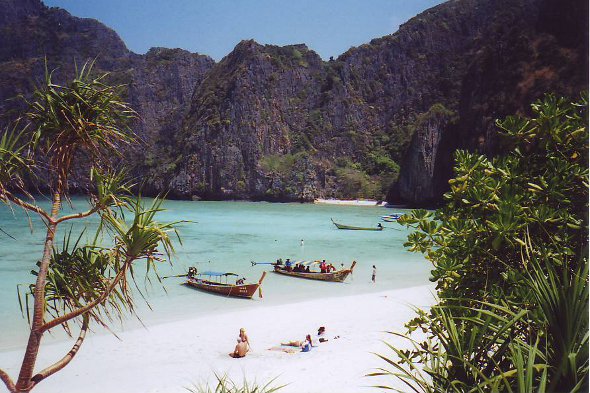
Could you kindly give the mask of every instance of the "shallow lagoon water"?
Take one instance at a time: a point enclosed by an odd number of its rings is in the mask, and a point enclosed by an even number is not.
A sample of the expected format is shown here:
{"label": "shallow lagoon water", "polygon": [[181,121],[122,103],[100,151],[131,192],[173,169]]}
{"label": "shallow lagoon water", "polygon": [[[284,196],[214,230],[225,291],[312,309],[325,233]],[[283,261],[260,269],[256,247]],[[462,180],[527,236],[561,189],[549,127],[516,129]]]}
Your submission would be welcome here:
{"label": "shallow lagoon water", "polygon": [[[325,259],[338,265],[350,266],[353,260],[358,261],[353,274],[344,284],[297,279],[268,273],[263,284],[263,299],[256,297],[252,300],[228,298],[199,291],[181,285],[181,278],[163,279],[163,286],[155,280],[142,286],[152,310],[137,297],[138,313],[144,325],[148,326],[165,321],[183,319],[242,308],[291,303],[315,298],[320,308],[323,298],[343,296],[428,284],[429,264],[421,255],[408,252],[403,246],[409,231],[395,223],[383,223],[386,229],[380,232],[338,230],[329,219],[356,226],[376,226],[382,215],[393,213],[392,209],[380,207],[303,204],[294,203],[165,201],[166,211],[160,214],[159,221],[166,222],[182,220],[191,221],[178,226],[183,244],[176,243],[176,252],[171,265],[165,262],[159,266],[159,275],[164,276],[186,272],[189,266],[195,266],[201,271],[209,270],[234,272],[246,277],[248,281],[257,281],[264,270],[271,271],[268,265],[252,265],[249,261],[270,262],[278,258],[305,259]],[[42,223],[32,216],[32,234],[25,214],[21,210],[0,206],[0,227],[15,239],[0,232],[0,350],[24,347],[28,326],[19,309],[16,284],[29,284],[35,280],[30,271],[41,255],[45,233]],[[97,217],[92,217],[75,223],[73,231],[78,233],[85,227],[90,234],[97,225]],[[87,205],[83,198],[74,198],[72,202],[74,211],[82,211]],[[142,326],[135,318],[129,318],[120,329],[130,329]],[[371,283],[371,266],[377,265],[377,283]],[[67,227],[61,226],[57,236],[57,245],[61,242]],[[64,336],[57,331],[52,339],[60,339]],[[141,262],[135,267],[141,270]]]}

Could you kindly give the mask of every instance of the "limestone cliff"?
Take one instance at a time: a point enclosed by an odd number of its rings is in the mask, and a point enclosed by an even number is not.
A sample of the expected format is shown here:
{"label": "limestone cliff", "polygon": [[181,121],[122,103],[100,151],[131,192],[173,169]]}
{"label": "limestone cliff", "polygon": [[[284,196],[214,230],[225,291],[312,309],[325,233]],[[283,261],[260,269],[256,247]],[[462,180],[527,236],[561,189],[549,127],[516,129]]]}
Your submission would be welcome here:
{"label": "limestone cliff", "polygon": [[[139,137],[140,143],[131,151],[127,152],[130,163],[139,178],[145,162],[158,154],[160,140],[170,139],[181,123],[189,106],[191,97],[196,85],[200,83],[214,62],[211,58],[179,49],[153,48],[145,55],[138,55],[129,51],[116,33],[96,20],[73,17],[66,10],[45,7],[40,0],[0,0],[0,32],[2,36],[0,43],[0,112],[4,117],[0,122],[5,122],[14,116],[13,112],[21,108],[22,101],[10,99],[20,94],[27,96],[44,77],[46,60],[49,71],[55,69],[53,79],[58,83],[73,75],[75,64],[81,65],[85,62],[95,60],[97,71],[110,73],[109,82],[113,84],[125,84],[123,94],[137,112],[139,118],[132,127]],[[82,165],[79,170],[77,186],[83,190],[87,171]]]}
{"label": "limestone cliff", "polygon": [[347,51],[336,59],[324,61],[304,44],[280,47],[244,40],[218,64],[208,57],[178,49],[154,48],[143,56],[130,52],[114,31],[94,20],[75,18],[63,10],[45,7],[39,0],[0,0],[0,104],[0,113],[15,108],[15,101],[4,101],[18,94],[29,94],[43,74],[45,57],[59,80],[72,75],[73,63],[96,57],[98,69],[111,72],[111,82],[127,84],[126,96],[141,117],[134,127],[144,142],[128,153],[128,163],[143,182],[146,194],[168,192],[170,197],[218,199],[237,198],[276,200],[310,200],[316,197],[376,197],[416,205],[431,205],[439,201],[452,172],[452,152],[459,147],[493,155],[502,151],[493,120],[518,111],[526,111],[530,102],[547,92],[573,96],[588,86],[588,3],[574,0],[452,0],[417,15],[396,32]]}

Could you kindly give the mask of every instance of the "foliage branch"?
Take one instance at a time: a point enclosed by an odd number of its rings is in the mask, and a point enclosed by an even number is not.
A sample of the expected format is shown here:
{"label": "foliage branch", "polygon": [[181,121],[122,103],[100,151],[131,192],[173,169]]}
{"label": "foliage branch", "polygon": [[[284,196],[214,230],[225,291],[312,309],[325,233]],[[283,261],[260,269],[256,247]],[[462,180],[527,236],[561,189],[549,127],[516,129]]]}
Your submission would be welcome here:
{"label": "foliage branch", "polygon": [[[115,163],[121,156],[121,148],[136,141],[128,125],[136,114],[119,96],[120,86],[110,86],[104,83],[106,74],[95,76],[92,63],[86,63],[67,85],[53,83],[52,73],[46,71],[45,83],[36,90],[31,99],[25,99],[28,109],[0,139],[0,201],[9,205],[16,205],[39,216],[46,229],[43,253],[33,273],[37,278],[23,298],[19,295],[20,306],[27,309],[31,330],[17,382],[0,369],[0,377],[10,392],[28,392],[46,378],[64,368],[76,355],[85,338],[91,322],[107,327],[113,319],[121,319],[125,312],[134,312],[132,285],[136,285],[135,262],[144,261],[146,279],[155,270],[156,262],[169,258],[174,251],[170,233],[175,231],[174,224],[159,224],[154,217],[162,210],[162,199],[156,199],[149,204],[130,196],[130,185],[123,170],[117,169]],[[72,335],[72,324],[78,324],[80,330],[70,351],[63,358],[35,373],[36,362],[43,335],[57,327],[62,327]],[[90,181],[95,184],[88,190],[89,210],[72,214],[62,214],[62,204],[69,200],[70,178],[75,169],[82,164],[90,168]],[[62,246],[57,247],[55,239],[59,225],[68,221],[82,219],[92,215],[99,215],[100,224],[92,241],[82,245],[83,235],[72,241],[71,230],[66,232]],[[45,182],[44,188],[50,191],[51,209],[47,212],[25,189],[27,178]]]}

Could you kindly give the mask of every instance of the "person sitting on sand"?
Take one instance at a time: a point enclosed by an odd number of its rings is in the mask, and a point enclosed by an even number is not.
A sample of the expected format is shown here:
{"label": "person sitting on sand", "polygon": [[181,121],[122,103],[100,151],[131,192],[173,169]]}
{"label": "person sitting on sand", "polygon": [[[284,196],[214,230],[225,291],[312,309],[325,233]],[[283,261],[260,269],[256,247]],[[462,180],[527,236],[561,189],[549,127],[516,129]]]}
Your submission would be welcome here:
{"label": "person sitting on sand", "polygon": [[248,336],[247,336],[245,328],[241,328],[240,331],[239,336],[237,339],[237,344],[234,350],[235,351],[229,355],[236,358],[238,358],[246,356],[246,353],[251,349]]}
{"label": "person sitting on sand", "polygon": [[[327,342],[328,340],[329,339],[325,338],[326,334],[326,328],[323,326],[321,326],[318,330],[317,336],[320,343]],[[334,339],[336,339],[340,338],[340,336],[335,336]]]}
{"label": "person sitting on sand", "polygon": [[250,344],[248,336],[246,333],[245,327],[240,329],[239,337],[238,339],[242,342],[246,343],[247,347],[247,350],[250,350]]}
{"label": "person sitting on sand", "polygon": [[232,357],[237,358],[241,358],[245,357],[248,351],[248,344],[240,339],[238,337],[237,342],[237,344],[234,350],[234,352],[229,354]]}
{"label": "person sitting on sand", "polygon": [[321,326],[318,330],[317,336],[320,343],[326,342],[329,340],[325,337],[326,335],[326,328],[323,326]]}

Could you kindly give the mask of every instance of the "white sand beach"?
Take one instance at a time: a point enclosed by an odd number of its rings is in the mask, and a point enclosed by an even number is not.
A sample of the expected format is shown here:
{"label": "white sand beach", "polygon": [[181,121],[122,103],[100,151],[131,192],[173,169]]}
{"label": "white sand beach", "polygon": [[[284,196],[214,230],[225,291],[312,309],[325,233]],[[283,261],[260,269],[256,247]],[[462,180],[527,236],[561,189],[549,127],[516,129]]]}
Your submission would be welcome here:
{"label": "white sand beach", "polygon": [[[120,340],[111,335],[89,335],[78,355],[69,366],[40,384],[34,391],[49,393],[53,392],[118,393],[186,392],[186,387],[214,382],[214,373],[226,374],[237,383],[245,379],[263,384],[276,377],[275,385],[288,384],[280,392],[291,393],[365,392],[380,391],[369,386],[383,384],[402,388],[400,382],[390,379],[363,376],[387,365],[371,352],[392,355],[382,341],[393,343],[400,342],[385,331],[402,331],[404,323],[413,317],[412,306],[426,308],[434,302],[433,285],[410,288],[328,299],[320,298],[292,304],[265,306],[263,299],[259,307],[227,313],[222,309],[209,316],[150,326],[120,333]],[[326,326],[328,342],[320,344],[307,353],[287,353],[268,349],[279,346],[281,341],[303,339],[306,333],[315,335],[319,326]],[[70,343],[60,342],[43,346],[37,366],[42,367],[64,355],[70,348]],[[233,359],[227,355],[233,350],[240,327],[246,328],[253,349],[245,358]],[[0,353],[0,367],[14,376],[17,372],[22,351]]]}
{"label": "white sand beach", "polygon": [[314,200],[314,203],[319,204],[341,205],[358,206],[373,206],[377,207],[386,205],[386,202],[379,201],[375,200],[368,200],[360,199],[350,200],[328,199],[323,199],[319,198]]}

